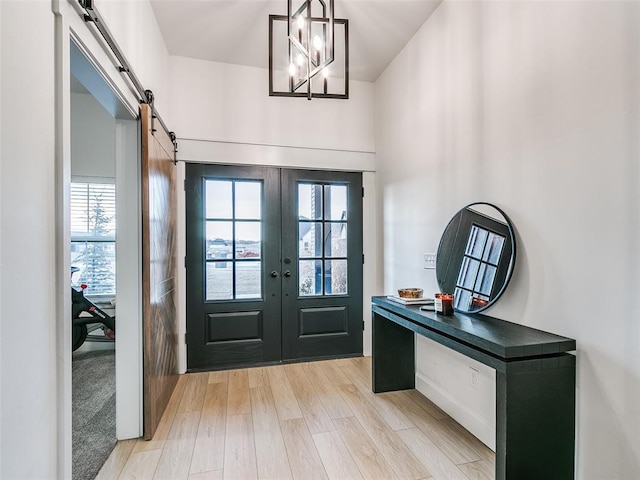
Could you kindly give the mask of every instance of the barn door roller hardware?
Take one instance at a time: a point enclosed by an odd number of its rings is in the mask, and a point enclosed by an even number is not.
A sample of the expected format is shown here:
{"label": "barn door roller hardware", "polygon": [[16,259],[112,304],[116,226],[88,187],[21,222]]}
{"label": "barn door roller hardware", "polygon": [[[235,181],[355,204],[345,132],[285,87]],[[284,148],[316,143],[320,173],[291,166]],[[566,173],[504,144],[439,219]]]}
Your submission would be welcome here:
{"label": "barn door roller hardware", "polygon": [[141,104],[142,103],[150,105],[152,113],[152,133],[156,131],[154,123],[156,119],[170,138],[174,148],[174,164],[178,162],[176,161],[177,147],[177,142],[175,133],[169,130],[157,111],[154,105],[154,97],[152,91],[144,88],[132,69],[107,26],[99,12],[94,5],[94,0],[78,0],[79,4],[84,11],[83,17],[86,23],[93,23],[116,58],[118,71],[126,76],[137,93]]}

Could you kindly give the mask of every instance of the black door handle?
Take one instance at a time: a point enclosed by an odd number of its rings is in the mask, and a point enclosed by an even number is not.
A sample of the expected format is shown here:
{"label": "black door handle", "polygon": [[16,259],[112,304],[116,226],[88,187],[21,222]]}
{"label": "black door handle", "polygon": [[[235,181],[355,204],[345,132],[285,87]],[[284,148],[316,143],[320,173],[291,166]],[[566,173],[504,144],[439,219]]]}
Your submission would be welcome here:
{"label": "black door handle", "polygon": [[274,270],[274,272],[273,270],[270,274],[270,276],[273,278],[277,278],[278,276],[278,272]]}
{"label": "black door handle", "polygon": [[289,270],[285,270],[283,273],[284,276],[286,277],[290,277],[291,275],[291,271]]}

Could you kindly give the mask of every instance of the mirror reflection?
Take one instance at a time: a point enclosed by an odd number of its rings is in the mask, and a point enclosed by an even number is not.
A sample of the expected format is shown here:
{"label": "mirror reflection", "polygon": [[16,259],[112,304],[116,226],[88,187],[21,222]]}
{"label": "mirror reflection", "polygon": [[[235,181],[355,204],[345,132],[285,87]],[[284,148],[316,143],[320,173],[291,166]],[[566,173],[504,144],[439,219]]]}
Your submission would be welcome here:
{"label": "mirror reflection", "polygon": [[511,277],[515,260],[515,237],[512,225],[508,217],[498,208],[488,203],[480,202],[466,206],[455,215],[445,229],[438,248],[436,266],[436,274],[440,291],[454,294],[454,309],[465,313],[482,311],[492,305],[504,291]]}

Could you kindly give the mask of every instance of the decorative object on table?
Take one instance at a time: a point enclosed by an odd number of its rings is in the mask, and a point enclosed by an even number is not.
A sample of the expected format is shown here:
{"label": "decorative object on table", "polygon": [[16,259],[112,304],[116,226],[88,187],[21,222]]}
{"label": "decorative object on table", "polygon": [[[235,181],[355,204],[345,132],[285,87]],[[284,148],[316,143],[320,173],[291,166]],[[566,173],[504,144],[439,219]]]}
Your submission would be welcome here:
{"label": "decorative object on table", "polygon": [[334,0],[300,0],[294,5],[292,0],[287,1],[287,15],[269,15],[269,96],[306,97],[309,101],[313,98],[326,98],[349,99],[349,60],[348,19],[335,18]]}
{"label": "decorative object on table", "polygon": [[423,293],[423,289],[419,288],[401,288],[403,289],[398,289],[398,296],[402,298],[409,299],[415,299],[422,298]]}
{"label": "decorative object on table", "polygon": [[436,293],[435,296],[434,308],[435,312],[446,316],[453,315],[453,311],[454,297],[452,294],[444,293]]}
{"label": "decorative object on table", "polygon": [[506,289],[514,269],[516,253],[515,232],[511,222],[504,212],[495,206],[484,202],[478,202],[469,205],[457,212],[443,232],[436,256],[436,275],[439,287],[442,292],[453,292],[453,306],[455,310],[467,313],[479,312],[493,305]]}

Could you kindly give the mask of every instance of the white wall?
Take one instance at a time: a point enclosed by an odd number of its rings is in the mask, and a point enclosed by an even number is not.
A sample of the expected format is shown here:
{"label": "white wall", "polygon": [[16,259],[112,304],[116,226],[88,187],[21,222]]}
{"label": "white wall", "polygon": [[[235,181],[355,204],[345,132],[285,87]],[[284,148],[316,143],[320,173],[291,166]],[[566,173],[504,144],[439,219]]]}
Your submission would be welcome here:
{"label": "white wall", "polygon": [[109,29],[132,68],[135,74],[145,89],[151,90],[154,94],[156,108],[169,129],[175,130],[174,123],[170,113],[169,56],[149,0],[95,0],[95,4],[105,21]]}
{"label": "white wall", "polygon": [[36,6],[32,2],[2,1],[0,5],[0,54],[1,62],[0,85],[1,117],[0,150],[0,320],[2,334],[0,338],[0,439],[0,477],[9,479],[24,478],[55,478],[57,463],[56,454],[57,427],[56,350],[55,320],[56,300],[53,282],[55,271],[55,190],[54,160],[55,156],[54,77],[54,19],[49,3],[42,2]]}
{"label": "white wall", "polygon": [[76,177],[82,177],[115,179],[116,121],[90,94],[71,93],[71,176]]}
{"label": "white wall", "polygon": [[373,83],[354,81],[350,82],[350,96],[349,100],[317,99],[310,101],[300,98],[268,97],[268,70],[172,56],[170,64],[171,108],[172,127],[181,140],[187,139],[248,144],[287,146],[332,150],[374,152]]}
{"label": "white wall", "polygon": [[[444,2],[376,83],[376,150],[384,251],[384,285],[387,293],[401,285],[421,285],[429,292],[437,290],[433,271],[421,269],[421,253],[436,251],[438,239],[449,218],[463,205],[478,200],[493,202],[507,212],[517,228],[518,256],[513,281],[498,304],[488,314],[577,339],[577,479],[640,479],[640,314],[636,300],[640,270],[639,241],[640,65],[640,4],[633,2]],[[434,359],[445,365],[451,355],[437,352],[429,361],[426,343],[418,342],[419,377],[438,383],[437,374],[429,371],[428,363]],[[464,398],[470,391],[465,378],[445,386],[450,397]],[[487,418],[492,414],[486,408],[478,413]]]}
{"label": "white wall", "polygon": [[[70,306],[68,295],[68,234],[62,213],[67,205],[64,182],[69,180],[70,156],[69,36],[73,34],[132,111],[137,111],[137,101],[89,26],[78,16],[76,0],[1,0],[0,5],[0,100],[1,104],[0,167],[0,360],[0,479],[70,478],[70,411],[70,331],[65,333],[61,327],[69,328]],[[121,44],[126,46],[134,69],[143,80],[153,78],[166,82],[168,56],[163,44],[158,42],[158,30],[148,0],[133,2],[119,1],[107,7],[109,24]],[[166,86],[148,83],[144,86],[154,90],[161,115],[169,123],[162,108]],[[38,336],[32,332],[50,332]]]}

